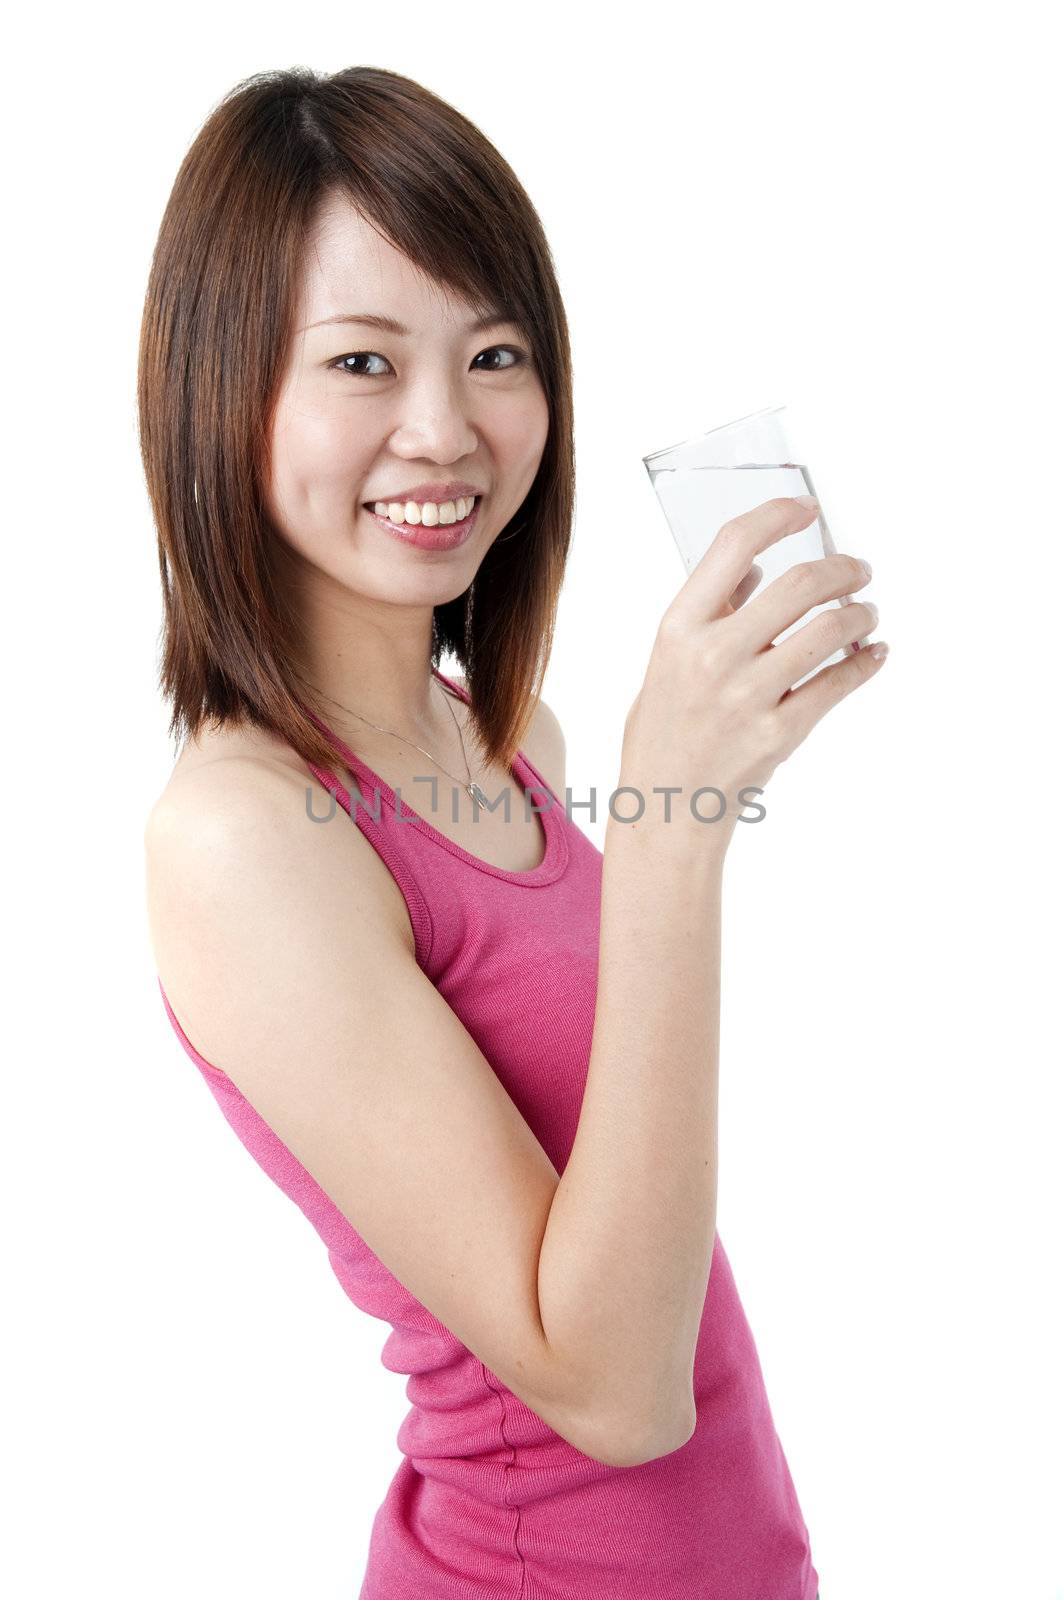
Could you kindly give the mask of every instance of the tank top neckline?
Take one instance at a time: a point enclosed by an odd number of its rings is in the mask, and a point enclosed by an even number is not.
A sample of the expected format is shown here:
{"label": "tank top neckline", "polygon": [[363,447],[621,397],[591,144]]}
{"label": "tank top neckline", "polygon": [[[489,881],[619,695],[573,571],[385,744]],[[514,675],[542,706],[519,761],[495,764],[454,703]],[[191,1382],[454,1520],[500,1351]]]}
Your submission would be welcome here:
{"label": "tank top neckline", "polygon": [[[538,813],[545,836],[545,853],[539,865],[527,871],[514,871],[499,867],[471,853],[438,829],[411,807],[403,796],[400,810],[394,789],[347,746],[323,720],[307,708],[359,781],[370,819],[375,810],[372,791],[379,788],[382,805],[402,817],[401,827],[412,826],[443,849],[476,870],[504,881],[527,887],[540,887],[553,882],[563,873],[568,861],[568,843],[563,821],[558,814],[560,802],[549,785],[519,750],[510,771],[518,786],[517,804],[524,804],[524,788],[532,789],[531,804],[544,806]],[[432,673],[450,692],[468,703],[471,699],[469,693],[433,666]]]}

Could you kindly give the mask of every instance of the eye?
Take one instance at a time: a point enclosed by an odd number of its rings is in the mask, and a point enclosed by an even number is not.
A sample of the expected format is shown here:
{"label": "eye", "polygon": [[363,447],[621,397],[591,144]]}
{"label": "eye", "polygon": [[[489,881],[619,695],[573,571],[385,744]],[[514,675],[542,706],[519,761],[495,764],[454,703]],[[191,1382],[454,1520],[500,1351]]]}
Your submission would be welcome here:
{"label": "eye", "polygon": [[493,367],[481,370],[497,371],[510,370],[526,362],[528,358],[525,352],[515,347],[506,347],[498,346],[483,352],[475,360],[480,360],[483,355],[508,355],[514,357],[509,367]]}
{"label": "eye", "polygon": [[[386,359],[375,352],[362,351],[349,353],[341,356],[329,363],[330,369],[340,370],[351,376],[360,377],[373,377],[385,375],[380,372],[360,369],[348,364],[375,360],[384,362],[387,367],[391,365]],[[482,368],[477,370],[492,372],[511,370],[527,362],[528,358],[526,353],[518,348],[498,346],[482,352],[474,360],[479,361],[485,356],[509,355],[513,360],[507,365]]]}
{"label": "eye", "polygon": [[361,352],[349,353],[338,358],[329,364],[331,368],[344,371],[353,376],[378,376],[383,374],[375,372],[366,372],[345,365],[350,362],[360,362],[366,360],[377,360],[384,361],[387,366],[386,359],[373,352]]}

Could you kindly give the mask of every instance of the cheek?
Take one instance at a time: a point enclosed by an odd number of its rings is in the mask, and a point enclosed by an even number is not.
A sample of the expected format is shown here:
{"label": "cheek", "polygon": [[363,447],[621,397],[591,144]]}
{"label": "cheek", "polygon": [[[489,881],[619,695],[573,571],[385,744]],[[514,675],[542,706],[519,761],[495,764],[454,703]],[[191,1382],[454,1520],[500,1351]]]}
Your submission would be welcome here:
{"label": "cheek", "polygon": [[540,385],[537,390],[537,403],[534,410],[534,421],[533,425],[538,447],[536,454],[536,459],[540,458],[549,435],[550,421],[549,403],[547,395]]}
{"label": "cheek", "polygon": [[545,394],[540,388],[535,394],[522,397],[521,402],[513,406],[501,423],[502,433],[499,441],[509,460],[534,475],[546,444],[549,431],[549,409]]}
{"label": "cheek", "polygon": [[304,504],[312,500],[349,499],[367,469],[371,455],[358,431],[350,427],[349,420],[333,413],[294,411],[274,430],[272,453],[272,480],[276,497],[292,504]]}

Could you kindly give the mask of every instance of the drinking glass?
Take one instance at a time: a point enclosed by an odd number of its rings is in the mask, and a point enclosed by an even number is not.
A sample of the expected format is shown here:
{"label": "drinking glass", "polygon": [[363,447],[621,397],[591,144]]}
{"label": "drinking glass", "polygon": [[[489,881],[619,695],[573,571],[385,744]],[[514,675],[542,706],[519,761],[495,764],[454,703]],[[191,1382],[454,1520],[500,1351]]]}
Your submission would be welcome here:
{"label": "drinking glass", "polygon": [[[788,442],[783,406],[762,410],[678,444],[655,451],[642,458],[687,572],[691,574],[724,523],[771,498],[810,494],[819,502],[820,513],[809,526],[777,541],[754,557],[763,574],[750,598],[795,563],[837,553],[823,510],[822,498],[814,486],[806,458]],[[775,637],[778,642],[805,625],[812,616],[828,607],[853,604],[853,595],[815,605]],[[828,664],[843,661],[869,639],[869,634],[830,655],[792,686],[796,687]]]}

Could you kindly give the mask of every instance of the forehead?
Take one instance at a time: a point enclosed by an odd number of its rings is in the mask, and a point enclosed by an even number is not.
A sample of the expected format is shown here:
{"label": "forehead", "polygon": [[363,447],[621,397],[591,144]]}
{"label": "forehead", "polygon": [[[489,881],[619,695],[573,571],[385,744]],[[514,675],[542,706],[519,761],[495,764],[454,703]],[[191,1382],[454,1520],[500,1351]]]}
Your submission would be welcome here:
{"label": "forehead", "polygon": [[442,323],[465,323],[479,308],[429,276],[385,238],[344,196],[333,196],[324,205],[308,240],[304,256],[301,283],[299,326],[366,305],[414,328]]}

